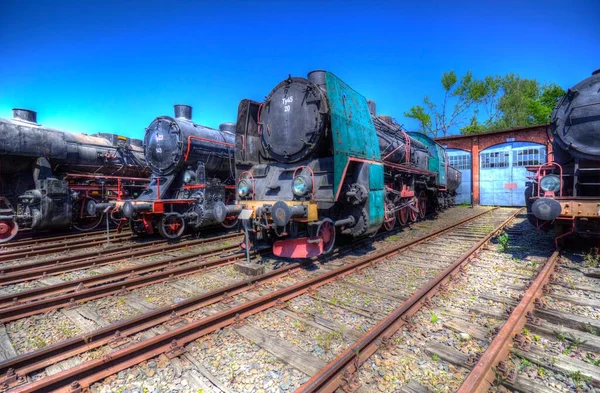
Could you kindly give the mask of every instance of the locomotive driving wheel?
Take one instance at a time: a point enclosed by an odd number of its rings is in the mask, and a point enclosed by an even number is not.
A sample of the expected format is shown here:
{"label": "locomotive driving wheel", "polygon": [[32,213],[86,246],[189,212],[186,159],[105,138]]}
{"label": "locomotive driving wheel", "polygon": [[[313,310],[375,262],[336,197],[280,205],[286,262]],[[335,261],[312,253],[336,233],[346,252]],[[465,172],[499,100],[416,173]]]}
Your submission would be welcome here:
{"label": "locomotive driving wheel", "polygon": [[395,225],[396,221],[396,216],[394,213],[394,207],[393,203],[389,202],[385,202],[384,221],[384,226],[387,231],[389,231],[393,229]]}
{"label": "locomotive driving wheel", "polygon": [[0,243],[8,242],[15,237],[19,229],[18,225],[15,221],[11,220],[0,220]]}
{"label": "locomotive driving wheel", "polygon": [[174,240],[179,238],[184,232],[186,228],[185,221],[181,215],[177,214],[166,214],[161,217],[158,226],[158,230],[161,236],[167,239]]}
{"label": "locomotive driving wheel", "polygon": [[406,226],[409,220],[409,214],[410,214],[409,210],[412,210],[407,206],[403,206],[398,212],[398,220],[401,226]]}
{"label": "locomotive driving wheel", "polygon": [[336,231],[335,226],[332,220],[328,218],[324,218],[317,228],[317,236],[321,238],[323,242],[323,254],[328,254],[332,252],[335,244],[336,235]]}
{"label": "locomotive driving wheel", "polygon": [[74,201],[73,206],[73,222],[72,224],[75,229],[81,231],[90,231],[96,228],[101,224],[103,216],[104,216],[101,211],[98,215],[89,215],[87,211],[86,207],[90,201],[96,202],[93,198],[85,197]]}
{"label": "locomotive driving wheel", "polygon": [[427,209],[427,197],[425,191],[420,191],[418,201],[419,216],[422,220],[425,217]]}
{"label": "locomotive driving wheel", "polygon": [[[411,222],[416,222],[418,218],[419,214],[418,209],[419,209],[419,205],[417,200],[413,199],[414,200],[410,203],[413,204],[406,207],[409,211],[409,217]],[[417,210],[413,209],[416,207]]]}

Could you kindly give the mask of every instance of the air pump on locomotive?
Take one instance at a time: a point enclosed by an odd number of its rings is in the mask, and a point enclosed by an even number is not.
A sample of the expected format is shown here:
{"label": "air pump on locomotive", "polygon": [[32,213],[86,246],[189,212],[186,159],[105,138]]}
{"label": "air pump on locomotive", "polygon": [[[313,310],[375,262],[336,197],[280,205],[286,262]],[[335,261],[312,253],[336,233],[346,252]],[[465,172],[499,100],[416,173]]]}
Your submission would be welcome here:
{"label": "air pump on locomotive", "polygon": [[249,231],[252,242],[273,244],[274,254],[286,257],[309,257],[332,251],[337,234],[355,237],[374,234],[382,225],[390,231],[398,221],[402,224],[424,217],[428,209],[442,208],[453,203],[456,188],[460,182],[460,172],[448,166],[446,150],[425,135],[405,132],[387,116],[376,116],[374,105],[330,72],[314,71],[305,78],[289,77],[277,85],[262,103],[244,99],[239,106],[236,133],[237,203],[228,205],[218,204],[215,209],[219,220],[232,219],[243,210],[250,211]]}
{"label": "air pump on locomotive", "polygon": [[[178,239],[187,229],[198,230],[203,227],[216,224],[213,209],[216,202],[227,203],[234,200],[235,188],[234,143],[235,123],[222,123],[218,131],[192,122],[192,107],[185,105],[174,105],[175,117],[159,116],[146,129],[144,141],[145,157],[152,171],[151,182],[137,199],[111,203],[113,208],[119,210],[127,220],[133,232],[139,234],[151,234],[157,231],[166,239]],[[238,221],[234,218],[221,223],[227,227],[233,227]],[[98,205],[95,209],[108,207],[106,205]]]}
{"label": "air pump on locomotive", "polygon": [[90,201],[100,202],[135,195],[146,182],[149,173],[142,155],[141,141],[111,134],[83,135],[47,128],[37,123],[36,112],[24,109],[13,109],[13,119],[0,119],[0,225],[0,242],[6,242],[13,238],[21,228],[40,230],[74,227],[79,230],[90,230],[97,227],[102,221],[102,214],[89,215],[86,206]]}
{"label": "air pump on locomotive", "polygon": [[552,143],[552,159],[544,165],[528,167],[533,173],[531,185],[525,190],[529,220],[540,229],[556,228],[556,243],[562,242],[568,235],[575,234],[600,238],[600,69],[590,76],[569,89],[566,94],[557,104],[551,116],[551,121],[548,127],[548,135]]}

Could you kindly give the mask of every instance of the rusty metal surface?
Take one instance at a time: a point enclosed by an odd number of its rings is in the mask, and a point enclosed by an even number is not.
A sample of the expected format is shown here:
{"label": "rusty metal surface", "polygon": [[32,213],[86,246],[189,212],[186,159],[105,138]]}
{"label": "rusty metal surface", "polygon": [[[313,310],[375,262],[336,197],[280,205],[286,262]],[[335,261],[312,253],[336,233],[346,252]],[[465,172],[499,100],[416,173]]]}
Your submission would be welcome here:
{"label": "rusty metal surface", "polygon": [[87,334],[81,335],[46,347],[39,350],[27,353],[0,363],[0,374],[4,379],[12,368],[17,375],[24,375],[44,368],[57,362],[109,343],[117,338],[124,340],[136,333],[175,319],[183,319],[178,317],[222,300],[224,296],[231,296],[253,288],[257,284],[261,284],[301,269],[301,265],[293,264],[271,271],[259,276],[250,278],[200,295],[189,298],[177,303],[144,313],[133,318],[120,321]]}
{"label": "rusty metal surface", "polygon": [[500,362],[506,359],[513,344],[513,338],[517,334],[521,332],[527,321],[527,313],[533,311],[535,300],[541,296],[544,285],[548,282],[559,258],[559,251],[557,250],[549,258],[543,268],[524,294],[521,300],[483,355],[467,377],[457,392],[460,393],[480,393],[487,392],[494,382],[495,377],[495,373],[493,369],[497,367]]}
{"label": "rusty metal surface", "polygon": [[5,285],[17,283],[27,280],[35,279],[81,269],[87,267],[97,267],[118,262],[124,259],[154,255],[173,250],[184,250],[188,247],[195,246],[228,239],[241,236],[237,233],[233,233],[225,235],[211,238],[200,239],[173,244],[165,244],[164,240],[123,247],[114,252],[106,253],[107,252],[97,251],[88,254],[83,258],[79,258],[79,255],[71,258],[65,258],[67,263],[59,263],[48,260],[26,264],[7,266],[0,273],[0,285]]}
{"label": "rusty metal surface", "polygon": [[382,345],[389,340],[399,328],[410,322],[410,318],[450,281],[459,273],[461,268],[470,261],[475,253],[485,246],[490,239],[523,210],[519,209],[484,238],[477,243],[443,271],[430,281],[417,292],[366,333],[358,340],[339,355],[325,367],[297,390],[296,393],[319,392],[335,392],[344,382],[351,383],[359,366],[367,360]]}
{"label": "rusty metal surface", "polygon": [[[183,346],[205,335],[235,323],[247,317],[311,291],[344,276],[383,260],[413,246],[417,245],[475,219],[495,209],[491,209],[411,242],[391,249],[380,251],[316,277],[297,283],[223,311],[190,323],[181,327],[130,346],[99,359],[92,360],[75,367],[20,387],[15,388],[14,392],[45,392],[49,391],[68,392],[70,388],[71,383],[76,382],[81,386],[88,387],[93,383],[126,368],[130,367],[170,350],[174,342],[179,346]],[[0,367],[5,371],[7,362],[0,363]],[[60,343],[49,347],[58,347]]]}
{"label": "rusty metal surface", "polygon": [[[82,239],[79,238],[67,243],[62,243],[47,245],[43,243],[35,246],[31,246],[24,250],[23,249],[13,250],[7,250],[3,252],[0,252],[0,262],[10,261],[16,259],[45,255],[53,253],[72,251],[99,245],[105,244],[107,240],[105,235],[99,235],[98,237]],[[131,237],[131,233],[124,233],[122,234],[115,234],[111,235],[110,240],[113,242],[121,242],[126,240]]]}
{"label": "rusty metal surface", "polygon": [[[11,307],[0,309],[0,322],[5,323],[29,316],[68,306],[74,306],[80,303],[107,296],[112,294],[123,293],[138,288],[161,282],[168,281],[176,277],[197,273],[202,269],[218,267],[233,263],[244,258],[246,254],[234,254],[208,261],[201,261],[206,257],[220,254],[226,250],[232,251],[239,248],[237,245],[205,252],[196,257],[185,257],[191,264],[177,268],[167,268],[157,272],[138,277],[136,272],[130,273],[128,280],[91,288],[83,288],[74,292],[55,297],[46,298],[23,304],[18,304]],[[196,263],[192,263],[200,257],[203,258]],[[163,266],[168,265],[167,261]]]}
{"label": "rusty metal surface", "polygon": [[[23,228],[14,240],[9,243],[2,244],[0,251],[0,256],[5,251],[9,251],[12,249],[27,246],[34,246],[41,245],[45,243],[65,241],[69,241],[71,239],[78,239],[87,238],[91,236],[106,235],[106,230],[74,233],[58,235],[49,235],[48,233],[27,231]],[[116,230],[114,229],[110,231],[111,236],[115,234]],[[126,234],[132,235],[127,229]],[[23,235],[19,237],[22,233]]]}

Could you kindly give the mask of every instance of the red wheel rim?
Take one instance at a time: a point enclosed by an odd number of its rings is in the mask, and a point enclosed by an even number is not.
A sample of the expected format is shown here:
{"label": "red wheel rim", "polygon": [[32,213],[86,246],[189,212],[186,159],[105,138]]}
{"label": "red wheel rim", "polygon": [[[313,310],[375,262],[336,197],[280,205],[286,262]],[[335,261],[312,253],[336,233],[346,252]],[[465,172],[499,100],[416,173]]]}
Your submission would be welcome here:
{"label": "red wheel rim", "polygon": [[403,226],[407,224],[409,219],[409,207],[405,206],[399,210],[398,214],[399,224]]}
{"label": "red wheel rim", "polygon": [[393,204],[389,203],[385,203],[384,222],[384,226],[387,231],[388,231],[392,230],[394,226],[396,221],[396,217],[394,213],[393,212]]}
{"label": "red wheel rim", "polygon": [[410,221],[412,222],[416,222],[418,217],[418,212],[409,207],[408,206],[409,211]]}
{"label": "red wheel rim", "polygon": [[94,229],[98,227],[101,223],[103,218],[103,214],[101,213],[97,216],[89,216],[86,209],[86,205],[89,200],[95,200],[92,198],[84,197],[74,203],[73,210],[74,215],[72,224],[74,228],[80,231],[89,231]]}
{"label": "red wheel rim", "polygon": [[419,216],[421,219],[425,217],[427,208],[427,199],[426,195],[424,191],[421,191],[419,195],[419,206],[418,204],[419,210]]}
{"label": "red wheel rim", "polygon": [[317,235],[322,238],[323,244],[323,253],[326,254],[332,251],[335,243],[335,227],[332,221],[326,218],[319,227]]}
{"label": "red wheel rim", "polygon": [[19,228],[17,224],[13,221],[11,220],[8,220],[4,221],[0,221],[0,242],[7,242],[16,236],[17,233]]}

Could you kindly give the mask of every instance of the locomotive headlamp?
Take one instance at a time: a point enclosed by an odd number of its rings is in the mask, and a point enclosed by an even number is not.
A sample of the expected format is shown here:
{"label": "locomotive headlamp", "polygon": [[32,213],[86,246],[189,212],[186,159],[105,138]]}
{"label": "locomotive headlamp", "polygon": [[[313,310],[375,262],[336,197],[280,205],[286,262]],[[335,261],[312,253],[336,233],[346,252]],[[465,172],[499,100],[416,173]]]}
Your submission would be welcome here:
{"label": "locomotive headlamp", "polygon": [[238,188],[237,192],[239,197],[246,197],[249,193],[251,189],[251,185],[249,181],[245,179],[241,179],[238,184]]}
{"label": "locomotive headlamp", "polygon": [[304,175],[300,175],[295,177],[292,183],[292,191],[295,195],[300,197],[306,195],[312,188],[312,183],[311,179]]}
{"label": "locomotive headlamp", "polygon": [[186,170],[183,179],[184,183],[188,184],[189,183],[193,181],[195,177],[195,173],[193,171],[189,170]]}
{"label": "locomotive headlamp", "polygon": [[543,177],[540,181],[540,188],[544,191],[550,191],[555,192],[559,191],[560,187],[560,180],[559,176],[552,174]]}

